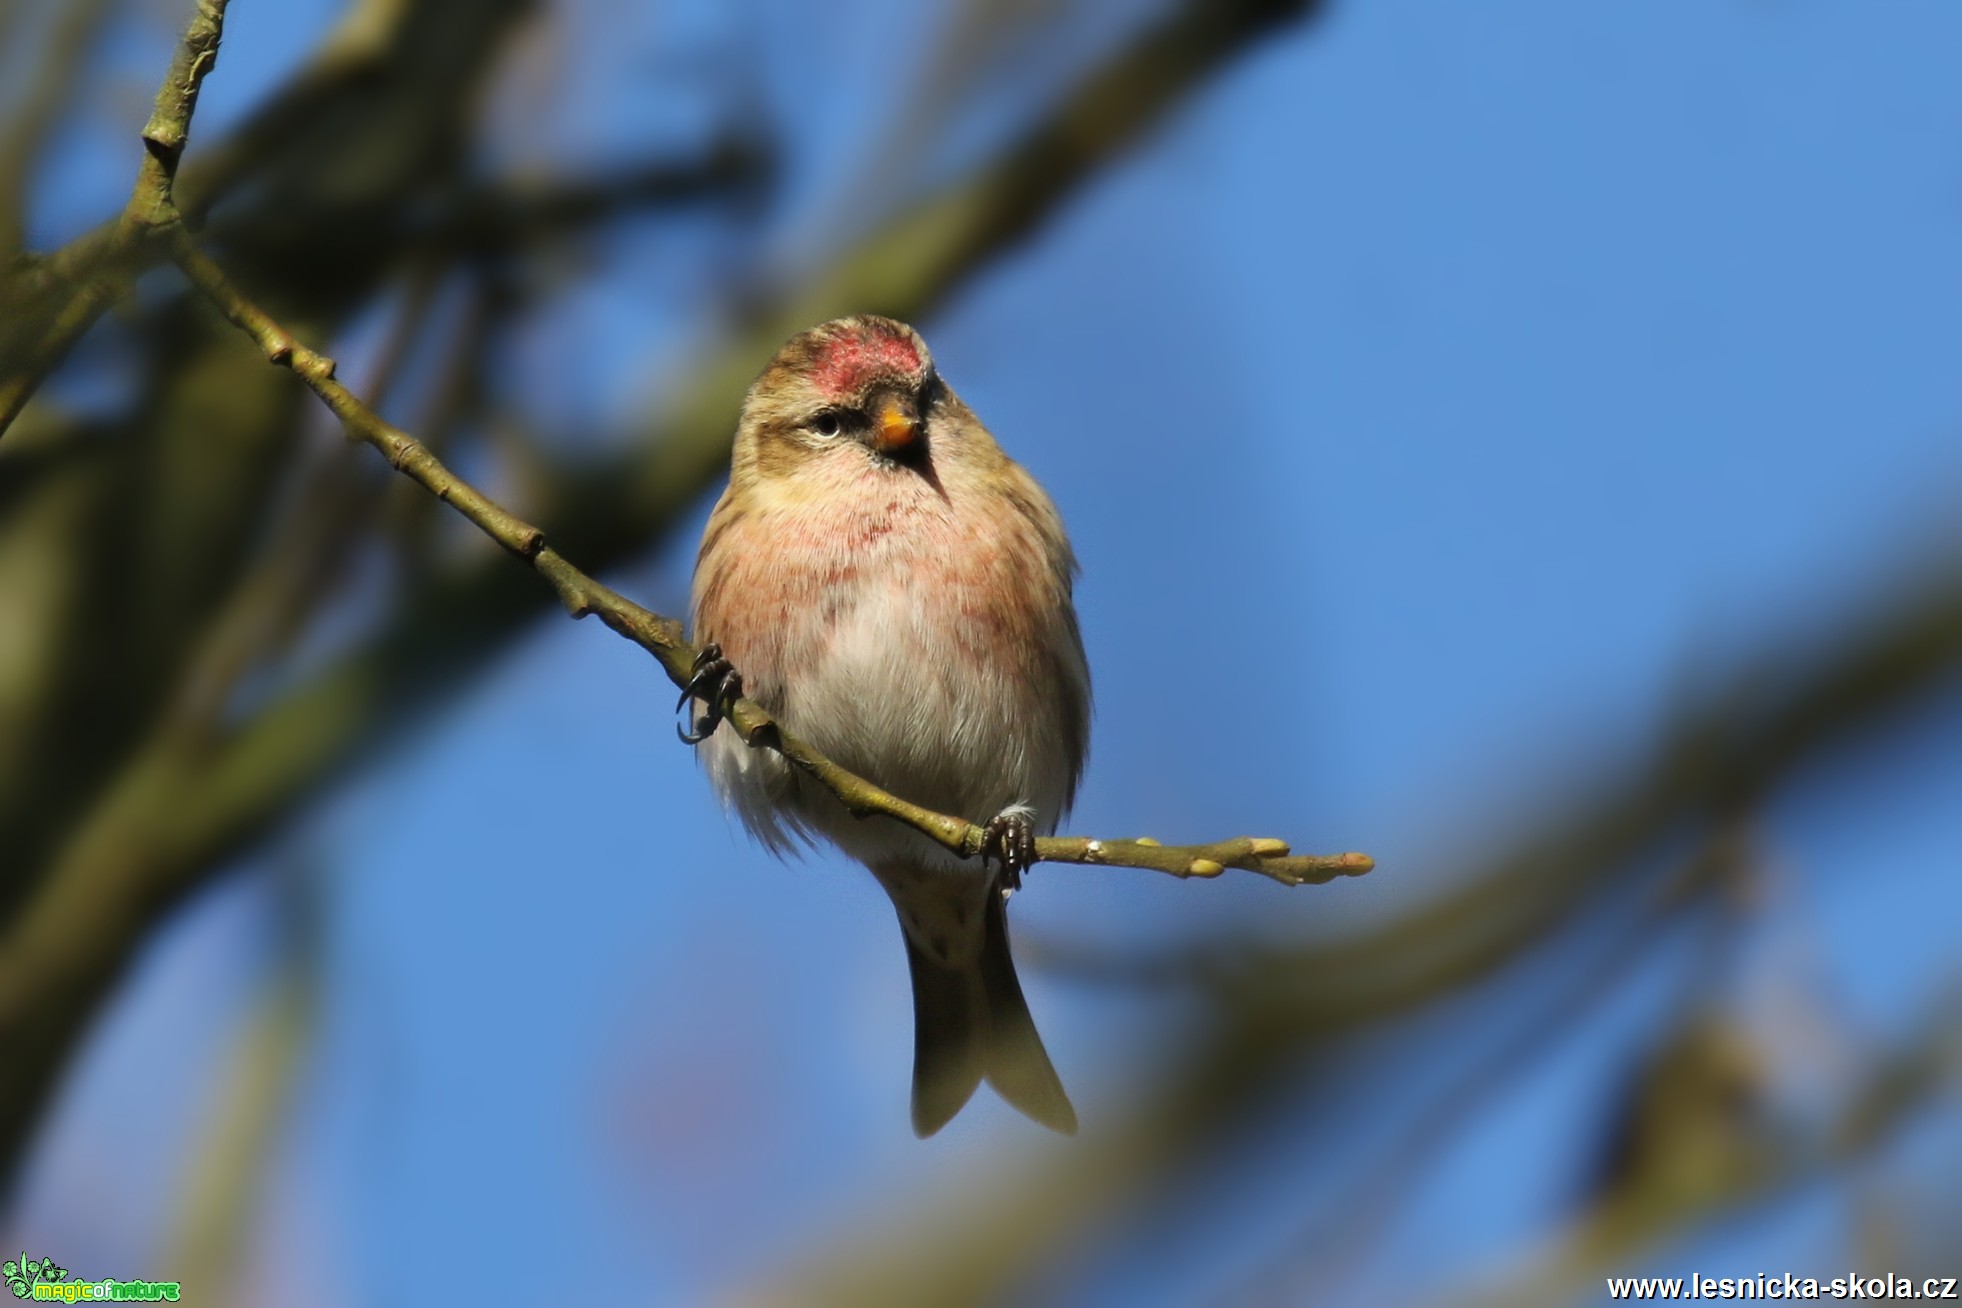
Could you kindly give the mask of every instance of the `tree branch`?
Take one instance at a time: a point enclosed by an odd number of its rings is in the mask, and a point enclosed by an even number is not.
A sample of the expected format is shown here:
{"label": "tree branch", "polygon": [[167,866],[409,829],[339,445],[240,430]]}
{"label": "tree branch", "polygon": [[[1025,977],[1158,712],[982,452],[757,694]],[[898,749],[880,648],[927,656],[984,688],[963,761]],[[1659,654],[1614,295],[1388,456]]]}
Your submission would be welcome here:
{"label": "tree branch", "polygon": [[129,201],[116,222],[89,234],[5,286],[19,320],[8,326],[0,345],[18,346],[19,362],[6,359],[16,349],[0,349],[0,407],[0,437],[4,435],[44,379],[107,308],[127,275],[146,261],[144,252],[162,227],[178,221],[172,190],[203,81],[216,62],[227,0],[201,0],[156,97],[153,111],[141,134],[145,151]]}
{"label": "tree branch", "polygon": [[[607,627],[654,655],[678,688],[687,688],[699,655],[677,621],[649,611],[583,572],[547,543],[543,531],[505,510],[451,472],[418,440],[385,422],[335,378],[334,361],[300,343],[286,329],[246,298],[180,226],[175,230],[174,260],[203,294],[261,347],[270,362],[290,369],[329,407],[351,438],[374,447],[397,470],[452,507],[486,535],[541,573],[574,619],[596,614]],[[1046,836],[1036,841],[1037,862],[1141,868],[1184,878],[1217,876],[1229,867],[1255,872],[1287,885],[1318,883],[1369,872],[1374,863],[1363,854],[1292,856],[1285,841],[1244,837],[1201,845],[1165,846],[1152,839],[1114,840]],[[741,699],[728,711],[729,722],[751,748],[771,748],[818,780],[858,817],[883,815],[913,828],[959,856],[975,857],[983,850],[984,830],[974,823],[912,804],[841,767],[779,725],[763,708]]]}
{"label": "tree branch", "polygon": [[127,211],[139,220],[160,226],[177,222],[173,189],[179,163],[189,138],[189,130],[204,78],[216,64],[227,0],[198,0],[198,10],[188,28],[172,65],[157,94],[153,112],[141,133],[146,152]]}
{"label": "tree branch", "polygon": [[556,236],[593,227],[624,214],[694,204],[713,198],[738,196],[761,189],[774,167],[773,147],[761,139],[731,134],[713,142],[698,159],[657,157],[585,179],[539,184],[520,181],[480,184],[464,188],[427,226],[408,239],[413,245],[469,255],[503,254]]}

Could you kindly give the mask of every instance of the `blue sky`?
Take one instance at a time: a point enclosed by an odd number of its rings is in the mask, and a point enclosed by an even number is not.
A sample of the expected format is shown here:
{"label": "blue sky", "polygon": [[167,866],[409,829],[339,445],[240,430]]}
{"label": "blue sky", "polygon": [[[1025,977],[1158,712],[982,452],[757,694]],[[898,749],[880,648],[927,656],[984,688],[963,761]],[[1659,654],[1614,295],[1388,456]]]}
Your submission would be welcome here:
{"label": "blue sky", "polygon": [[[1953,5],[1435,3],[1353,0],[1246,59],[922,326],[946,376],[1058,500],[1085,568],[1078,596],[1099,697],[1092,761],[1073,830],[1183,838],[1275,833],[1306,849],[1367,848],[1382,866],[1364,881],[1288,892],[1251,878],[1184,884],[1135,873],[1039,869],[1014,912],[1030,938],[1164,943],[1231,928],[1318,939],[1421,903],[1493,841],[1545,811],[1603,747],[1640,750],[1684,691],[1762,630],[1802,630],[1953,531],[1962,468],[1962,95],[1952,74],[1962,15]],[[304,823],[327,903],[319,1038],[267,1187],[256,1274],[321,1278],[291,1303],[393,1303],[389,1277],[482,1279],[486,1301],[535,1302],[574,1267],[636,1301],[690,1303],[789,1261],[872,1206],[934,1192],[992,1158],[1068,1150],[988,1100],[925,1145],[907,1131],[908,994],[895,924],[871,879],[829,856],[779,867],[725,821],[668,724],[672,697],[643,655],[593,624],[544,622],[425,735],[337,793]],[[14,1232],[85,1268],[85,1255],[157,1276],[170,1190],[212,1066],[266,971],[275,874],[258,863],[180,915],[103,1026],[46,1138]],[[1962,835],[1960,705],[1783,794],[1767,823],[1785,897],[1761,925],[1770,972],[1824,988],[1861,1039],[1904,1030],[1950,977]],[[1527,1070],[1437,1160],[1360,1290],[1442,1285],[1515,1256],[1561,1201],[1600,1100],[1665,980],[1636,977],[1598,1028]],[[540,431],[617,423],[687,359],[676,339],[712,233],[687,223],[627,229],[599,246],[616,272],[568,295],[507,362]],[[852,212],[834,186],[878,122],[893,5],[844,5],[822,42],[791,19],[754,49],[794,159],[776,257],[796,261],[818,216]],[[622,25],[505,150],[517,165],[617,157],[693,130],[716,109],[712,84],[650,92],[653,71],[744,26],[690,5]],[[1193,1251],[1150,1247],[1075,1286],[1085,1302],[1175,1302],[1232,1281],[1231,1252],[1278,1241],[1359,1160],[1303,1155],[1308,1134],[1215,1184],[1280,1216]],[[1167,1028],[1174,1000],[1090,989],[1029,969],[1030,999],[1090,1133],[1128,1104],[1135,1055]],[[326,7],[237,2],[200,125],[237,115],[305,45]],[[1845,1215],[1814,1194],[1657,1270],[1764,1270],[1844,1257]],[[104,111],[54,169],[45,240],[112,209],[127,184],[129,125]],[[698,519],[615,583],[658,609],[682,610]],[[105,1209],[76,1171],[121,1149],[166,1169]],[[110,71],[152,84],[169,36],[110,51]],[[956,125],[975,152],[1013,124],[998,105]],[[1217,675],[1257,693],[1258,716],[1236,712]]]}

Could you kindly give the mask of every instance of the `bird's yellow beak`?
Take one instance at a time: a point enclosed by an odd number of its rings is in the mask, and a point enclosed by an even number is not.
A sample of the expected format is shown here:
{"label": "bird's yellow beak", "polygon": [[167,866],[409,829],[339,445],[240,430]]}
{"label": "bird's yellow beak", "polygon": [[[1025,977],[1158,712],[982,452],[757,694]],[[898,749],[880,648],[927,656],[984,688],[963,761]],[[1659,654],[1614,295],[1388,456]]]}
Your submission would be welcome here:
{"label": "bird's yellow beak", "polygon": [[872,445],[880,453],[893,453],[909,447],[920,437],[920,423],[910,404],[897,397],[888,396],[880,401],[875,417]]}

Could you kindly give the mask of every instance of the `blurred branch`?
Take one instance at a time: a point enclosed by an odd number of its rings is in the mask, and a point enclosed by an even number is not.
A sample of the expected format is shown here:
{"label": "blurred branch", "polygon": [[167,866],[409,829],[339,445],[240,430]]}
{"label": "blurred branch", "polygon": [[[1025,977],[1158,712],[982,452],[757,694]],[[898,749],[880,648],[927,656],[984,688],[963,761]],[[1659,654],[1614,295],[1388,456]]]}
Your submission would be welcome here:
{"label": "blurred branch", "polygon": [[5,278],[0,288],[21,315],[0,328],[0,438],[4,436],[45,378],[66,356],[124,288],[141,260],[116,228],[85,238],[51,259]]}
{"label": "blurred branch", "polygon": [[1614,913],[1604,939],[1593,941],[1578,969],[1547,995],[1532,997],[1541,1006],[1513,1031],[1482,1050],[1468,1070],[1435,1089],[1430,1105],[1397,1132],[1389,1149],[1363,1172],[1359,1184],[1345,1191],[1335,1211],[1305,1214],[1301,1229],[1291,1234],[1278,1258],[1251,1278],[1237,1301],[1283,1304],[1297,1302],[1317,1288],[1326,1293],[1363,1262],[1395,1219],[1398,1205],[1457,1133],[1520,1073],[1597,1008],[1644,958],[1660,933],[1704,901],[1708,893],[1733,884],[1757,853],[1747,825],[1737,822],[1711,831],[1708,840],[1660,883],[1648,887],[1633,910]]}
{"label": "blurred branch", "polygon": [[928,49],[893,72],[911,83],[905,101],[888,117],[880,134],[861,155],[855,172],[834,191],[846,222],[863,213],[867,197],[888,202],[935,160],[936,150],[960,108],[981,89],[988,73],[1024,81],[1028,71],[1025,61],[1051,33],[1044,25],[1084,7],[1064,0],[951,0],[939,17]]}
{"label": "blurred branch", "polygon": [[1637,1166],[1553,1242],[1545,1253],[1472,1302],[1551,1308],[1591,1292],[1608,1276],[1699,1223],[1776,1200],[1808,1182],[1858,1162],[1883,1146],[1943,1090],[1955,1086],[1961,1033],[1954,1013],[1940,1013],[1902,1045],[1884,1054],[1823,1129],[1800,1138],[1783,1138],[1764,1116],[1765,1067],[1736,1030],[1703,1016],[1693,1017],[1647,1071],[1646,1148]]}
{"label": "blurred branch", "polygon": [[1945,551],[1902,570],[1894,592],[1876,601],[1869,587],[1818,628],[1778,634],[1740,661],[1735,673],[1684,703],[1654,749],[1629,757],[1575,788],[1558,807],[1565,816],[1517,848],[1473,871],[1451,892],[1406,917],[1338,944],[1305,949],[1231,939],[1128,962],[1131,976],[1160,978],[1199,975],[1256,977],[1261,991],[1279,995],[1302,1019],[1346,1028],[1398,1012],[1488,973],[1533,940],[1543,938],[1588,904],[1617,869],[1626,875],[1641,855],[1668,840],[1695,840],[1759,809],[1765,796],[1805,764],[1962,674],[1962,563]]}
{"label": "blurred branch", "polygon": [[13,110],[4,136],[0,136],[0,265],[13,258],[24,246],[28,185],[68,95],[81,79],[81,66],[112,0],[63,0],[52,36],[37,62],[27,93]]}
{"label": "blurred branch", "polygon": [[213,1109],[200,1127],[175,1210],[167,1257],[161,1260],[184,1285],[195,1286],[199,1301],[219,1305],[241,1304],[241,1253],[255,1226],[263,1223],[261,1196],[274,1161],[316,1020],[320,964],[318,908],[312,899],[313,859],[301,854],[293,866],[281,869],[274,969],[256,988],[230,1056],[220,1065],[208,1101]]}
{"label": "blurred branch", "polygon": [[178,1201],[167,1266],[187,1285],[196,1285],[204,1303],[238,1304],[240,1251],[263,1212],[260,1201],[275,1144],[291,1102],[294,1081],[312,1031],[313,979],[302,957],[285,963],[260,994],[216,1091],[215,1108],[200,1137],[198,1150]]}
{"label": "blurred branch", "polygon": [[741,192],[762,182],[771,172],[772,154],[763,141],[732,136],[717,142],[700,160],[682,161],[660,158],[580,181],[532,186],[515,183],[476,186],[460,192],[441,214],[409,242],[468,256],[517,249],[630,212],[672,207]]}
{"label": "blurred branch", "polygon": [[[33,1039],[42,1049],[61,1048],[82,1030],[89,1012],[118,973],[115,964],[135,950],[179,888],[160,880],[130,883],[130,870],[148,868],[199,837],[198,821],[213,812],[213,800],[251,794],[251,786],[285,779],[274,760],[256,754],[229,776],[213,762],[226,758],[225,718],[242,680],[272,648],[291,638],[303,615],[328,587],[336,567],[359,540],[347,527],[373,493],[339,458],[326,465],[212,618],[157,721],[132,746],[70,840],[58,850],[40,891],[0,938],[0,1039]],[[16,1060],[0,1071],[0,1125],[15,1162],[34,1104],[58,1066],[47,1063],[35,1077],[29,1060]]]}

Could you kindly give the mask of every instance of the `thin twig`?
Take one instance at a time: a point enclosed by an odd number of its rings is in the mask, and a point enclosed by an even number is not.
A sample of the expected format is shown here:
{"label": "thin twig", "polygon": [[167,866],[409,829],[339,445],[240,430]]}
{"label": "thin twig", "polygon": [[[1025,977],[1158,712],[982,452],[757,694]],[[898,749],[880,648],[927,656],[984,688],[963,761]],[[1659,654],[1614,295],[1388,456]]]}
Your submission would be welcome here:
{"label": "thin twig", "polygon": [[116,298],[162,228],[180,222],[172,191],[202,83],[216,61],[227,0],[201,0],[156,97],[153,111],[141,134],[145,152],[129,201],[116,222],[96,230],[0,286],[16,313],[0,338],[0,434],[8,429],[46,377]]}
{"label": "thin twig", "polygon": [[[654,655],[678,688],[688,686],[699,654],[677,621],[649,611],[586,574],[548,545],[541,530],[505,510],[447,469],[419,440],[385,422],[336,379],[334,361],[304,345],[233,286],[219,267],[181,227],[175,229],[175,260],[197,288],[235,324],[256,341],[271,363],[289,368],[336,414],[350,438],[374,447],[398,470],[444,501],[508,551],[531,564],[553,587],[567,611],[575,618],[596,614],[606,626]],[[1104,840],[1079,837],[1044,837],[1035,842],[1037,862],[1144,868],[1184,878],[1217,876],[1230,867],[1258,873],[1286,885],[1321,883],[1370,871],[1374,861],[1359,853],[1295,857],[1281,840],[1244,837],[1201,845],[1167,846],[1150,839]],[[986,836],[981,826],[909,803],[845,769],[787,731],[754,702],[739,699],[726,716],[751,748],[771,748],[818,780],[858,817],[881,815],[898,820],[965,858],[980,855]]]}
{"label": "thin twig", "polygon": [[227,0],[198,0],[198,7],[156,97],[153,113],[141,133],[146,152],[126,213],[135,221],[161,226],[177,221],[173,187],[203,82],[217,61]]}

